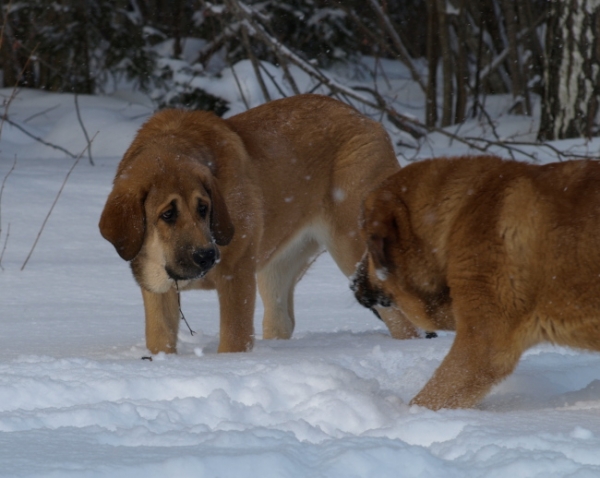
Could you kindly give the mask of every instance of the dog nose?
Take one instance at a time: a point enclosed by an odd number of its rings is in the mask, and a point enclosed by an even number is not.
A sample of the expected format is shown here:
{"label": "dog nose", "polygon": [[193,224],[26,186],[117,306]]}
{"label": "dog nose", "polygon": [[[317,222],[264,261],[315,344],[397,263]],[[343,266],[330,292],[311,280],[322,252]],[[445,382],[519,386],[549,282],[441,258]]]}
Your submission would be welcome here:
{"label": "dog nose", "polygon": [[215,263],[217,259],[217,251],[214,246],[208,248],[195,250],[192,255],[192,258],[195,264],[204,270],[210,269]]}

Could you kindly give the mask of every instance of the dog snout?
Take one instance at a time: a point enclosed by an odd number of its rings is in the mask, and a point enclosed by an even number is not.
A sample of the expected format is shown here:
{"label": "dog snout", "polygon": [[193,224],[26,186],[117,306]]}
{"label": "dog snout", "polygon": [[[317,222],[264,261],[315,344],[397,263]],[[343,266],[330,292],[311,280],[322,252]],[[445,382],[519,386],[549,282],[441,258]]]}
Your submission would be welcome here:
{"label": "dog snout", "polygon": [[214,245],[209,247],[195,250],[192,254],[192,259],[195,264],[204,271],[206,271],[213,267],[219,257],[218,253],[218,249]]}
{"label": "dog snout", "polygon": [[371,308],[376,304],[373,298],[372,294],[369,294],[364,273],[360,266],[359,266],[355,274],[351,279],[350,284],[350,288],[354,294],[355,297],[360,304],[367,308]]}
{"label": "dog snout", "polygon": [[390,307],[392,303],[391,299],[381,290],[370,283],[365,265],[361,262],[359,263],[356,271],[350,282],[350,288],[354,294],[358,302],[363,306],[372,310],[375,306]]}

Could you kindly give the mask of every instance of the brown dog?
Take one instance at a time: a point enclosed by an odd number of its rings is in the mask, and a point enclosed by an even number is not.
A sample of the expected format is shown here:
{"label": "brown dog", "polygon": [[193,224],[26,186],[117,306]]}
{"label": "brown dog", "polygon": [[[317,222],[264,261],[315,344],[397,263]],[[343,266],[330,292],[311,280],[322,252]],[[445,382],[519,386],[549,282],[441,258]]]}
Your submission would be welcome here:
{"label": "brown dog", "polygon": [[[257,281],[264,304],[263,338],[290,338],[294,327],[293,293],[296,282],[321,250],[327,249],[343,272],[349,276],[364,253],[365,245],[357,233],[360,205],[367,191],[400,168],[384,128],[345,104],[324,96],[301,95],[271,102],[223,121],[210,112],[165,110],[154,115],[141,129],[120,164],[100,222],[101,234],[113,244],[121,257],[131,263],[133,273],[142,290],[146,321],[146,344],[151,352],[175,352],[179,319],[178,290],[194,288],[217,289],[220,307],[220,352],[238,352],[250,349],[253,342],[253,319]],[[415,337],[417,331],[400,313],[383,310],[381,316],[395,338]]]}
{"label": "brown dog", "polygon": [[369,247],[355,274],[353,289],[359,302],[368,307],[393,305],[401,309],[414,324],[427,330],[456,329],[456,336],[450,351],[431,379],[411,403],[435,409],[473,406],[497,383],[512,372],[523,352],[537,343],[543,342],[600,351],[600,163],[595,161],[573,161],[538,166],[486,156],[429,160],[413,164],[394,174],[367,196],[364,206],[363,236]]}

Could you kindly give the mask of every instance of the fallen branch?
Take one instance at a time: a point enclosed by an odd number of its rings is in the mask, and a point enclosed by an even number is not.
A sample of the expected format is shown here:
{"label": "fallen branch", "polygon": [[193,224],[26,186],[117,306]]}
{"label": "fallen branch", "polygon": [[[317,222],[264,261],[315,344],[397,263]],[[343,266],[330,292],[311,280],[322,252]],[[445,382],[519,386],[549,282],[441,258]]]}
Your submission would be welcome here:
{"label": "fallen branch", "polygon": [[248,25],[248,34],[255,37],[267,46],[280,57],[282,57],[302,70],[318,82],[318,86],[326,86],[332,93],[345,96],[375,110],[382,111],[390,115],[395,119],[397,127],[404,130],[416,138],[420,138],[424,134],[421,130],[424,126],[419,123],[419,127],[412,127],[415,123],[383,102],[383,105],[373,101],[360,94],[357,90],[346,86],[328,77],[315,66],[304,60],[275,38],[269,34],[266,30],[255,18],[258,14],[249,6],[238,0],[226,0],[228,7],[241,19]]}
{"label": "fallen branch", "polygon": [[419,138],[425,136],[428,131],[426,126],[414,119],[410,119],[410,118],[397,112],[394,108],[390,107],[380,93],[371,88],[362,86],[357,86],[353,88],[358,91],[365,91],[371,94],[376,100],[378,105],[378,109],[385,113],[390,122],[400,129],[410,134],[415,138]]}
{"label": "fallen branch", "polygon": [[98,133],[96,133],[88,143],[88,144],[76,158],[73,164],[67,173],[63,182],[51,206],[49,211],[44,220],[35,240],[33,245],[22,266],[20,270],[23,271],[32,255],[37,244],[48,220],[53,211],[54,208],[57,203],[60,196],[71,174],[88,148],[90,148],[93,141]]}
{"label": "fallen branch", "polygon": [[[478,141],[486,144],[485,147],[481,148],[482,151],[486,151],[493,146],[498,147],[521,154],[537,162],[540,159],[534,154],[519,148],[526,146],[537,148],[546,148],[553,152],[558,157],[559,161],[573,159],[590,159],[592,156],[576,153],[567,153],[548,143],[540,143],[520,141],[512,141],[508,142],[504,141],[496,141],[473,137],[465,137],[464,139],[467,144],[471,144]],[[596,157],[595,159],[600,159]]]}
{"label": "fallen branch", "polygon": [[[539,161],[534,153],[527,151],[526,147],[545,148],[550,150],[561,160],[568,158],[586,158],[587,156],[579,154],[568,154],[551,145],[544,143],[502,141],[491,119],[482,106],[483,115],[492,127],[492,133],[495,139],[490,140],[478,137],[460,136],[439,127],[428,127],[419,120],[396,111],[380,93],[372,88],[361,86],[349,87],[334,80],[321,71],[317,67],[301,57],[270,34],[263,24],[268,23],[269,19],[262,15],[256,9],[240,0],[225,0],[227,7],[239,21],[233,30],[245,29],[248,34],[261,42],[274,53],[281,63],[290,63],[298,67],[312,78],[315,84],[310,93],[322,87],[329,89],[331,93],[340,97],[350,103],[357,102],[367,107],[380,112],[395,126],[418,140],[423,139],[429,133],[436,132],[473,150],[487,154],[492,147],[505,149],[508,155],[514,159],[517,153],[533,161]],[[394,28],[377,0],[368,0],[368,4],[373,8],[389,34]],[[494,62],[482,71],[480,80],[485,79],[506,57],[508,50],[502,52]],[[518,35],[519,42],[542,21],[544,17],[539,17],[531,27],[522,30]],[[415,68],[408,65],[413,79],[424,89],[422,80]],[[397,51],[406,53],[399,37],[392,38]],[[229,31],[228,36],[233,36],[233,31]],[[267,74],[273,82],[274,78]],[[360,93],[368,93],[369,97]],[[264,67],[262,72],[267,73]]]}

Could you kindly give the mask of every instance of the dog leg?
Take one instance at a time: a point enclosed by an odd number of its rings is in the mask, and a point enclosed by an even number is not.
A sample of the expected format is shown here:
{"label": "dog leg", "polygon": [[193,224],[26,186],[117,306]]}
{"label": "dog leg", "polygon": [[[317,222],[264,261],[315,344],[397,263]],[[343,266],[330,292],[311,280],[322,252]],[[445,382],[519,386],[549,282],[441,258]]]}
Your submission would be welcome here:
{"label": "dog leg", "polygon": [[[410,403],[436,410],[443,408],[468,408],[477,404],[489,391],[494,384],[498,383],[514,370],[522,353],[514,341],[508,340],[509,335],[495,330],[493,338],[480,331],[476,332],[473,327],[462,326],[462,330],[458,330],[455,340],[449,352],[430,380]],[[480,327],[485,329],[485,324],[481,323]]]}
{"label": "dog leg", "polygon": [[404,315],[400,310],[393,308],[376,308],[377,311],[381,319],[386,325],[390,332],[391,336],[395,339],[410,339],[419,337],[419,333],[415,327]]}
{"label": "dog leg", "polygon": [[241,269],[215,279],[216,287],[219,296],[220,312],[220,341],[218,349],[218,353],[244,352],[252,349],[254,342],[254,329],[253,322],[256,294],[256,284],[255,273],[253,269],[247,270]]}
{"label": "dog leg", "polygon": [[[352,234],[347,231],[340,231],[335,237],[348,239],[335,241],[329,238],[327,248],[336,263],[340,269],[347,277],[351,277],[355,272],[357,264],[360,260],[364,252],[364,245],[355,240],[356,234]],[[419,337],[419,333],[416,327],[406,317],[400,310],[393,308],[388,308],[376,307],[376,311],[380,318],[386,325],[391,335],[395,339],[409,339]]]}
{"label": "dog leg", "polygon": [[156,354],[160,352],[169,353],[176,353],[177,337],[179,322],[179,311],[178,294],[176,290],[172,289],[165,293],[161,294],[150,292],[142,288],[142,292],[145,312],[145,322],[146,344],[151,353]]}
{"label": "dog leg", "polygon": [[292,335],[295,326],[294,307],[294,293],[295,285],[313,261],[311,261],[319,251],[319,243],[311,238],[304,237],[292,242],[288,247],[278,253],[258,274],[258,282],[259,290],[265,309],[263,320],[263,339],[289,339]]}

